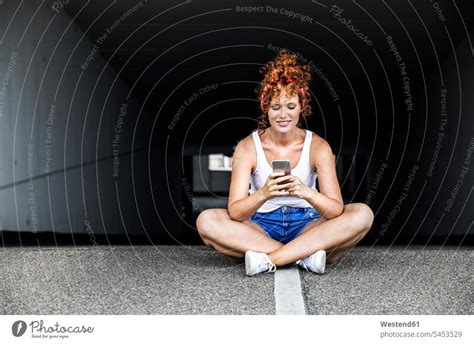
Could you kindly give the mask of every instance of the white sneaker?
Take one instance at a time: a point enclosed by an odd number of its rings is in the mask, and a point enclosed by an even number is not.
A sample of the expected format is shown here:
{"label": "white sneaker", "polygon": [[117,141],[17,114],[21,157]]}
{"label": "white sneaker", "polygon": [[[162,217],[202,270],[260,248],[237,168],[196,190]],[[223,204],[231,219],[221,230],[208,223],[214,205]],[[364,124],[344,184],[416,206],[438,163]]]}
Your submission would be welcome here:
{"label": "white sneaker", "polygon": [[300,267],[301,267],[307,271],[310,271],[319,274],[324,274],[325,270],[326,260],[326,251],[324,250],[319,250],[313,254],[308,257],[296,261],[296,265]]}
{"label": "white sneaker", "polygon": [[272,263],[269,257],[264,253],[255,252],[251,251],[247,251],[245,254],[245,260],[246,276],[253,276],[259,273],[264,273],[273,272],[276,270],[276,266]]}

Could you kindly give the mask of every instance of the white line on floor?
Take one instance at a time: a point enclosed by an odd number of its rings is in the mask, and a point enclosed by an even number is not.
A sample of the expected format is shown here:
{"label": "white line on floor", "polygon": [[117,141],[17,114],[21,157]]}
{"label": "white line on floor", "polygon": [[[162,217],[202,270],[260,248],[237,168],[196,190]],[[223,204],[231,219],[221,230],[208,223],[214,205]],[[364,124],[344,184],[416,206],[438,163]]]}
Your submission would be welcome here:
{"label": "white line on floor", "polygon": [[305,315],[306,313],[302,292],[300,277],[298,268],[294,267],[289,268],[283,268],[275,271],[274,291],[276,315]]}

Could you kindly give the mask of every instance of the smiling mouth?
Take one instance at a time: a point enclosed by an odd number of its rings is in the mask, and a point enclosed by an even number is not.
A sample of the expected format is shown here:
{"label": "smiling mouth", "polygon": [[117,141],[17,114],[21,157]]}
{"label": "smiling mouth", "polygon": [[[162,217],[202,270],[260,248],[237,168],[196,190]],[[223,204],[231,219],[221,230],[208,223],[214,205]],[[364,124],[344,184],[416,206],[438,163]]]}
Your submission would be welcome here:
{"label": "smiling mouth", "polygon": [[277,123],[279,123],[281,125],[287,125],[292,121],[287,120],[289,121],[277,121]]}

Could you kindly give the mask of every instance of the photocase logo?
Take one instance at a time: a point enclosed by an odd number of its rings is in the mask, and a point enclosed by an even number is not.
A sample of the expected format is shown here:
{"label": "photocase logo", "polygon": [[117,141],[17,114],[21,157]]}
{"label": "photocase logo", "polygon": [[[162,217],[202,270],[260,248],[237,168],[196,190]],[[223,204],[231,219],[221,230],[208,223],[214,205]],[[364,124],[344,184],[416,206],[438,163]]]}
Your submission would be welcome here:
{"label": "photocase logo", "polygon": [[15,321],[12,326],[12,332],[15,337],[19,337],[23,335],[26,332],[27,326],[26,322],[25,322],[21,320],[17,320],[19,321]]}

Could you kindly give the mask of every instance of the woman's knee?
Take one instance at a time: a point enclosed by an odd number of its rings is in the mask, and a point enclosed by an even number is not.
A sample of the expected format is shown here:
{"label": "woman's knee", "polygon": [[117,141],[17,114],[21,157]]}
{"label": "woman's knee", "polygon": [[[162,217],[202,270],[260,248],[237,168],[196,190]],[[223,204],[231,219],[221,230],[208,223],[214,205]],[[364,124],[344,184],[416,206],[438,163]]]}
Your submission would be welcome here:
{"label": "woman's knee", "polygon": [[214,209],[206,209],[201,212],[198,216],[196,220],[196,226],[199,233],[205,233],[210,226],[212,225],[215,220],[215,213]]}
{"label": "woman's knee", "polygon": [[364,225],[364,227],[369,228],[372,226],[374,218],[374,214],[372,210],[367,204],[363,203],[358,203],[359,212],[361,219],[361,221]]}
{"label": "woman's knee", "polygon": [[366,232],[372,227],[374,216],[372,209],[368,205],[364,203],[352,203],[345,206],[344,212],[350,214],[352,224],[356,224],[356,231],[361,232]]}
{"label": "woman's knee", "polygon": [[199,233],[205,235],[209,236],[215,228],[219,226],[218,223],[224,219],[225,215],[224,213],[227,209],[207,209],[202,211],[197,218],[196,222],[196,226]]}

